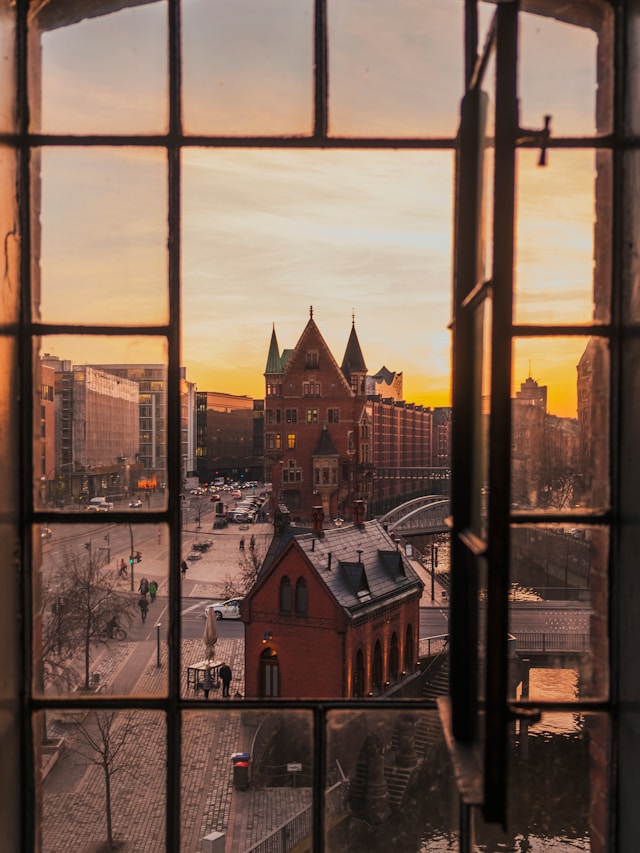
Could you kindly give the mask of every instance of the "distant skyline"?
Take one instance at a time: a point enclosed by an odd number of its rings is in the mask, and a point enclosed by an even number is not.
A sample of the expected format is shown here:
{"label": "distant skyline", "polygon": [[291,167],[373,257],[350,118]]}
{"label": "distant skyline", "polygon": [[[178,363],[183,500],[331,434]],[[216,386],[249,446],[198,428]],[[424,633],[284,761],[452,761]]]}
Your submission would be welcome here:
{"label": "distant skyline", "polygon": [[[451,138],[451,151],[184,149],[182,160],[182,363],[200,389],[263,397],[267,351],[273,324],[282,348],[294,347],[313,304],[316,323],[338,361],[343,357],[353,315],[370,374],[384,367],[403,373],[405,400],[430,406],[450,405],[450,342],[455,136],[462,85],[462,4],[398,0],[392,8],[380,0],[346,0],[330,9],[330,122],[336,134],[428,133]],[[42,153],[41,319],[48,322],[161,324],[168,321],[166,158],[161,148],[43,148]],[[307,133],[311,125],[312,81],[312,4],[303,0],[215,0],[188,0],[184,6],[184,129],[205,133]],[[152,3],[44,34],[42,128],[47,132],[163,133],[166,129],[166,10],[163,3]],[[550,151],[546,169],[537,168],[537,151],[518,154],[518,192],[515,321],[524,323],[583,322],[592,319],[594,164],[591,152]],[[595,34],[557,22],[523,15],[521,50],[521,125],[537,127],[544,112],[553,112],[552,132],[567,135],[595,132]],[[529,374],[549,388],[549,411],[576,417],[575,369],[587,340],[516,341],[513,378],[514,393]],[[126,338],[46,342],[42,349],[79,363],[163,361],[163,343]]]}

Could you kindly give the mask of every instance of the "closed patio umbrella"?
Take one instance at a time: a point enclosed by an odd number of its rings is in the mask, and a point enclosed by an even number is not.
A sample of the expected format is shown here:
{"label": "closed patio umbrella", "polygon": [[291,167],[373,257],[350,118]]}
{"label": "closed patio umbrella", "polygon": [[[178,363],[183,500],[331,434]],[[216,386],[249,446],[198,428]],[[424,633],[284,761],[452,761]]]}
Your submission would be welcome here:
{"label": "closed patio umbrella", "polygon": [[207,660],[210,660],[214,657],[215,647],[218,637],[217,621],[215,612],[211,609],[207,609],[206,612],[205,627],[203,637],[205,643]]}

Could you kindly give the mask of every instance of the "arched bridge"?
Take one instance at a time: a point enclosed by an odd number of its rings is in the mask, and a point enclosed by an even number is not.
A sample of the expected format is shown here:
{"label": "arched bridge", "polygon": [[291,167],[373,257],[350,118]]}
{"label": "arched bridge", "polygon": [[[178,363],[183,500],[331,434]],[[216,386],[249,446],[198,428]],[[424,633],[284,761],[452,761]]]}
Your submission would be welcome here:
{"label": "arched bridge", "polygon": [[413,535],[446,532],[450,529],[445,522],[446,518],[450,515],[450,500],[440,495],[429,495],[411,500],[394,508],[379,519],[386,527],[388,531],[403,535]]}

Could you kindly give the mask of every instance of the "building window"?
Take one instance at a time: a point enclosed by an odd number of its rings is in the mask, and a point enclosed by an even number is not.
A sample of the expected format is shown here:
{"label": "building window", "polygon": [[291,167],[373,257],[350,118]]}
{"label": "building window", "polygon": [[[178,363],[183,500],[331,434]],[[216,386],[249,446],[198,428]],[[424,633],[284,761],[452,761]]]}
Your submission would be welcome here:
{"label": "building window", "polygon": [[384,688],[383,681],[383,660],[382,649],[380,641],[376,641],[374,648],[372,666],[372,688],[374,693],[382,693]]}
{"label": "building window", "polygon": [[369,464],[369,444],[364,444],[360,446],[360,460],[362,464]]}
{"label": "building window", "polygon": [[318,423],[318,408],[307,408],[306,413],[306,420],[307,424],[314,424]]}
{"label": "building window", "polygon": [[365,687],[366,683],[365,678],[365,670],[364,657],[362,649],[358,649],[355,656],[352,685],[352,696],[355,698],[362,698],[365,694]]}
{"label": "building window", "polygon": [[305,369],[317,369],[319,364],[319,355],[317,350],[310,350],[305,352]]}
{"label": "building window", "polygon": [[287,436],[287,447],[290,451],[291,450],[296,448],[296,434],[294,433],[288,433]]}
{"label": "building window", "polygon": [[340,408],[328,408],[327,413],[327,417],[328,423],[338,424],[340,420]]}
{"label": "building window", "polygon": [[303,578],[299,578],[296,583],[295,598],[295,610],[297,616],[306,616],[308,608],[308,592],[306,580]]}
{"label": "building window", "polygon": [[281,615],[291,615],[292,609],[292,587],[290,579],[286,576],[281,579],[280,583],[279,606]]}
{"label": "building window", "polygon": [[317,382],[304,382],[303,385],[303,396],[317,397],[321,396],[321,384]]}
{"label": "building window", "polygon": [[286,424],[297,424],[297,409],[292,408],[290,409],[286,409]]}

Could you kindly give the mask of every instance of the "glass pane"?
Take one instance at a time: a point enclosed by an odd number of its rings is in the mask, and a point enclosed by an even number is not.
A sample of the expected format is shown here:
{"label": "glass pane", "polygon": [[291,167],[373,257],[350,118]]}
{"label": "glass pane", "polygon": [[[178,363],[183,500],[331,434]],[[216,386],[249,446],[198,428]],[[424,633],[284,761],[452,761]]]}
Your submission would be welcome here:
{"label": "glass pane", "polygon": [[168,125],[167,48],[167,8],[165,2],[155,2],[122,9],[110,14],[96,14],[83,17],[56,0],[56,2],[39,4],[37,13],[31,20],[32,31],[41,44],[41,52],[33,51],[30,73],[35,95],[31,104],[31,132],[65,134],[125,134],[166,132]]}
{"label": "glass pane", "polygon": [[37,507],[56,510],[82,510],[103,501],[107,508],[135,512],[146,509],[158,510],[166,507],[167,397],[166,341],[155,338],[76,337],[54,336],[41,339],[35,365],[34,436],[34,500]]}
{"label": "glass pane", "polygon": [[328,5],[330,52],[329,57],[330,133],[337,136],[455,136],[458,122],[458,107],[464,88],[461,52],[463,43],[463,4],[458,2],[448,3],[434,0],[424,3],[405,0],[391,4],[378,0],[345,0]]}
{"label": "glass pane", "polygon": [[366,711],[355,714],[332,712],[328,715],[327,728],[326,850],[338,853],[360,850],[381,852],[391,849],[408,853],[419,851],[457,851],[459,822],[454,777],[442,734],[438,711],[401,712]]}
{"label": "glass pane", "polygon": [[538,509],[575,511],[580,508],[605,509],[609,502],[608,458],[609,354],[605,339],[591,338],[521,338],[514,341],[514,391],[512,397],[512,506],[516,509]]}
{"label": "glass pane", "polygon": [[[202,388],[265,399],[264,371],[274,319],[285,347],[293,347],[309,316],[309,310],[340,364],[354,313],[359,339],[371,375],[382,366],[403,373],[403,397],[408,401],[431,406],[450,405],[450,307],[453,156],[450,152],[343,152],[194,150],[183,154],[183,363],[189,364],[189,378]],[[211,369],[212,335],[229,368],[223,372]],[[403,331],[401,335],[389,335],[390,323]],[[396,298],[400,286],[404,297]]]}
{"label": "glass pane", "polygon": [[311,839],[311,790],[314,759],[312,717],[310,712],[242,712],[228,709],[215,711],[210,707],[205,710],[188,712],[183,715],[182,731],[183,767],[189,768],[183,779],[181,795],[181,826],[182,850],[199,850],[206,837],[214,850],[250,850],[263,841],[265,850],[280,850],[282,839],[286,837],[286,849],[294,849],[300,842]]}
{"label": "glass pane", "polygon": [[[57,710],[35,716],[35,754],[41,759],[43,780],[38,789],[41,811],[42,852],[47,853],[68,849],[79,850],[131,849],[136,850],[164,850],[166,846],[165,834],[166,798],[166,728],[164,715],[157,712],[122,710],[99,710],[88,712],[66,711],[74,717],[60,723]],[[152,804],[152,817],[141,821],[141,811],[148,811],[148,804]]]}
{"label": "glass pane", "polygon": [[168,528],[156,525],[112,524],[104,513],[91,514],[92,521],[81,525],[43,524],[33,527],[34,552],[40,555],[39,567],[33,576],[36,593],[34,597],[35,655],[36,659],[34,691],[48,695],[101,694],[166,695],[168,675],[166,653],[168,589]]}
{"label": "glass pane", "polygon": [[521,128],[542,129],[545,115],[551,115],[551,131],[553,137],[590,136],[611,131],[613,111],[611,76],[598,66],[610,45],[613,14],[610,5],[603,2],[592,5],[587,12],[571,12],[578,20],[582,14],[585,18],[579,27],[555,18],[525,13],[520,16],[520,84]]}
{"label": "glass pane", "polygon": [[40,246],[39,262],[41,282],[40,303],[34,302],[34,317],[45,322],[110,324],[121,325],[166,323],[168,316],[167,260],[167,186],[165,153],[152,149],[44,149],[39,153],[35,187],[41,187],[41,198],[33,198],[34,209],[39,214],[33,225],[34,245]]}
{"label": "glass pane", "polygon": [[[536,151],[519,151],[518,156],[518,211],[515,300],[515,321],[519,323],[581,323],[594,321],[594,303],[598,303],[597,320],[604,321],[610,316],[609,302],[611,287],[606,247],[610,245],[610,236],[606,228],[611,222],[606,212],[610,209],[610,197],[604,181],[610,168],[610,157],[603,153],[596,157],[593,151],[550,152],[546,168],[538,167]],[[598,266],[594,264],[594,228],[596,220],[596,199],[600,217]]]}
{"label": "glass pane", "polygon": [[308,134],[312,128],[314,95],[313,84],[313,5],[311,0],[196,0],[184,0],[182,17],[183,42],[184,128],[187,134],[243,135],[276,135]]}
{"label": "glass pane", "polygon": [[[0,4],[0,72],[2,76],[3,84],[0,95],[0,130],[4,133],[10,133],[15,132],[15,123],[17,116],[17,112],[15,108],[15,98],[16,94],[15,83],[16,64],[15,59],[15,6],[6,1]],[[7,184],[3,183],[3,186],[11,186]]]}
{"label": "glass pane", "polygon": [[543,700],[568,701],[598,697],[608,693],[608,600],[605,583],[609,548],[609,535],[606,529],[581,525],[569,527],[548,525],[512,527],[511,558],[510,635],[514,638],[515,660],[525,680],[524,697],[536,702]]}
{"label": "glass pane", "polygon": [[593,836],[607,837],[606,827],[598,822],[606,819],[607,808],[589,808],[609,788],[606,763],[600,758],[609,751],[607,721],[604,716],[544,713],[540,724],[529,726],[525,723],[517,723],[512,746],[506,832],[497,824],[485,824],[478,813],[475,841],[479,850],[548,851],[555,850],[591,851]]}

